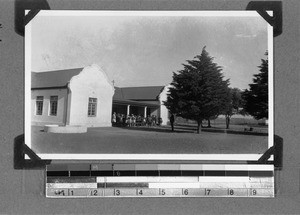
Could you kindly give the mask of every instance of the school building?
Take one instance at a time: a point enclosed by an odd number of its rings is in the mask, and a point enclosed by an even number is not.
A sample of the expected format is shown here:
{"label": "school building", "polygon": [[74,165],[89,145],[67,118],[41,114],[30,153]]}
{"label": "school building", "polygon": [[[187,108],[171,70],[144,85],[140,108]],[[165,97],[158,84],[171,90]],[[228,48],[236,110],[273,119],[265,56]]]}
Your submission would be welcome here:
{"label": "school building", "polygon": [[127,115],[131,114],[144,116],[151,115],[155,115],[162,118],[163,124],[167,124],[168,120],[168,111],[162,102],[166,100],[168,87],[164,86],[132,87],[115,87],[101,68],[95,64],[83,68],[61,70],[35,73],[37,72],[32,72],[31,81],[31,117],[32,125],[49,125],[53,124],[60,125],[80,125],[90,127],[98,127],[111,126],[111,118],[113,112],[119,113]]}

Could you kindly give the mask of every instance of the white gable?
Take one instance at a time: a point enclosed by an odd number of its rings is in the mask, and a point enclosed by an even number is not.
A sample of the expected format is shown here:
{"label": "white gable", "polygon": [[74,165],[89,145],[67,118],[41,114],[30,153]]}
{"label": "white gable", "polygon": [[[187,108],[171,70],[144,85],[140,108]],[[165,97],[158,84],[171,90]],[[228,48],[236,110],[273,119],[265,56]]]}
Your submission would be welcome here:
{"label": "white gable", "polygon": [[[95,64],[85,67],[79,74],[71,78],[70,82],[68,86],[70,91],[69,93],[68,118],[68,124],[73,125],[101,126],[111,126],[112,99],[114,92],[114,88],[112,84],[105,73],[100,67]],[[97,98],[97,105],[96,116],[88,116],[88,108],[89,98]]]}

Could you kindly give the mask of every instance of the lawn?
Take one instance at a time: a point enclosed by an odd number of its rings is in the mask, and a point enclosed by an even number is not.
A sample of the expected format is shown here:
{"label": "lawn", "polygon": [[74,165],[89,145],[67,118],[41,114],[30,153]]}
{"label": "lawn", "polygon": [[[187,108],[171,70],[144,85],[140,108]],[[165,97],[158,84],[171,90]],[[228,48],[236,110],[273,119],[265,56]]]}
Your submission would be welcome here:
{"label": "lawn", "polygon": [[105,128],[88,128],[88,132],[83,134],[56,134],[43,132],[43,127],[37,126],[32,126],[32,148],[36,153],[49,154],[53,153],[58,154],[62,153],[105,154],[117,154],[121,153],[128,154],[205,154],[251,154],[264,153],[268,147],[268,137],[259,135],[250,135],[214,132],[207,132],[203,131],[199,134],[196,134],[193,127],[177,127],[175,132],[171,132],[169,127],[164,127],[146,128],[148,127],[128,128],[113,127]]}

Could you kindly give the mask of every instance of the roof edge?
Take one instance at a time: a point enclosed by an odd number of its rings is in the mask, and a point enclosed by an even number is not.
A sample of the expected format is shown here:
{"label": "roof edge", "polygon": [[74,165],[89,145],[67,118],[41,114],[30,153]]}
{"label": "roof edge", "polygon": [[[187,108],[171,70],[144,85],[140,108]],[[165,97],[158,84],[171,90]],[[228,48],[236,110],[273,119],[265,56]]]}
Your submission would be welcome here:
{"label": "roof edge", "polygon": [[47,87],[34,87],[30,89],[33,90],[45,90],[50,89],[48,90],[53,89],[64,89],[69,87],[66,85],[65,86],[61,86]]}

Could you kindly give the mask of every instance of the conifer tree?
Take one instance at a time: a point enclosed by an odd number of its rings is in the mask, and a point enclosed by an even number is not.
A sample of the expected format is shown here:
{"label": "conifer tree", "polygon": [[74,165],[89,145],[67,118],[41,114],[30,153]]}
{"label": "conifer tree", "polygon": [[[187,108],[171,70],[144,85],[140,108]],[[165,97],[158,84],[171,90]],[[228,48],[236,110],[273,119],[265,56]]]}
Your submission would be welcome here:
{"label": "conifer tree", "polygon": [[[254,75],[253,82],[252,84],[249,84],[250,88],[249,90],[246,89],[243,93],[243,99],[245,100],[244,107],[244,111],[249,114],[253,116],[255,119],[260,120],[258,119],[268,118],[268,59],[261,59],[261,64],[262,65],[258,66],[260,73]],[[265,55],[269,54],[266,51]]]}
{"label": "conifer tree", "polygon": [[213,57],[211,57],[204,47],[200,55],[195,56],[193,60],[187,60],[187,64],[183,64],[183,69],[177,72],[173,72],[173,80],[170,87],[165,104],[171,113],[184,118],[197,121],[197,133],[199,133],[202,122],[205,119],[209,119],[218,116],[221,112],[226,101],[227,91],[229,83],[229,80],[223,80],[222,68],[213,62]]}

